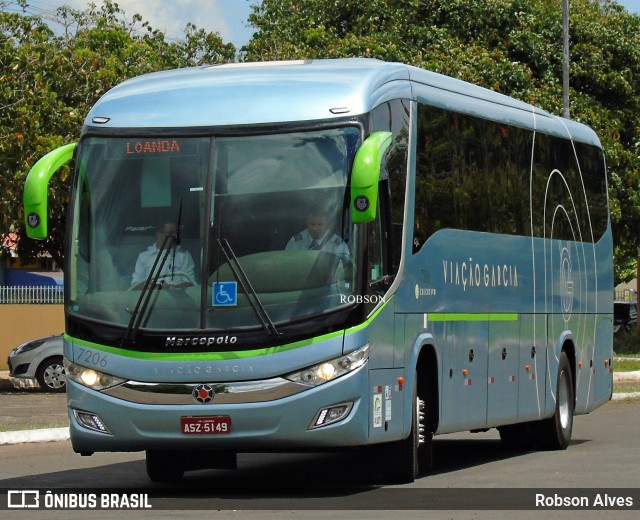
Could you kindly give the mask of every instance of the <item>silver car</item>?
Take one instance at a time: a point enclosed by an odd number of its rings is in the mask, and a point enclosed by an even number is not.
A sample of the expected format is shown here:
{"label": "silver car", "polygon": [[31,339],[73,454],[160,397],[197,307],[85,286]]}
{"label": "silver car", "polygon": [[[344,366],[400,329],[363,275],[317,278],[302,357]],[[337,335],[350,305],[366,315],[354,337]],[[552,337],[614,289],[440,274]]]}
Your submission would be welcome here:
{"label": "silver car", "polygon": [[10,352],[8,358],[9,374],[11,378],[36,380],[42,389],[53,392],[64,392],[66,388],[66,378],[63,363],[63,340],[61,334],[33,340],[23,343]]}

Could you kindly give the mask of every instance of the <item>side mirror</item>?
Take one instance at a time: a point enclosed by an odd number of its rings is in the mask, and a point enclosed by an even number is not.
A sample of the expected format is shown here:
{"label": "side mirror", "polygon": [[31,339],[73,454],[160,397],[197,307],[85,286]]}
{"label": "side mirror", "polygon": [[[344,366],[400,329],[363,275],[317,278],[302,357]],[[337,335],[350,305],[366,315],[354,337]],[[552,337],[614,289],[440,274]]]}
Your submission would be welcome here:
{"label": "side mirror", "polygon": [[43,156],[31,169],[25,182],[23,197],[26,230],[29,237],[35,239],[46,239],[48,235],[48,185],[53,174],[61,167],[72,160],[77,144],[72,143],[60,147]]}
{"label": "side mirror", "polygon": [[351,214],[353,223],[364,223],[373,221],[376,215],[378,199],[378,187],[381,171],[381,160],[384,153],[391,143],[393,133],[384,131],[372,133],[363,143],[355,155],[352,171],[351,186]]}

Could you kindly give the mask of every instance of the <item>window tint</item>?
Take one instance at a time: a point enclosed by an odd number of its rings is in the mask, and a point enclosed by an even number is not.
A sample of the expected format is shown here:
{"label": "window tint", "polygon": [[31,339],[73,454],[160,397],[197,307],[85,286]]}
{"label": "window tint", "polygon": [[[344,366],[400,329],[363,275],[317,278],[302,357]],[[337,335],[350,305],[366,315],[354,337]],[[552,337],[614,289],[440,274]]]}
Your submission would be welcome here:
{"label": "window tint", "polygon": [[370,132],[381,131],[391,131],[393,135],[392,142],[382,158],[380,192],[380,206],[385,208],[388,219],[381,223],[382,227],[380,232],[385,234],[389,238],[388,267],[383,274],[395,274],[399,266],[401,255],[401,249],[405,208],[408,143],[410,112],[409,102],[401,100],[395,100],[379,106],[372,111],[370,118]]}
{"label": "window tint", "polygon": [[575,143],[555,137],[537,134],[534,154],[532,183],[534,236],[541,237],[588,242],[597,241],[606,230],[608,219],[606,182],[602,152],[598,148],[580,143]]}
{"label": "window tint", "polygon": [[528,202],[530,162],[532,134],[522,129],[428,106],[420,105],[418,113],[418,131],[416,175],[416,207],[413,248],[416,252],[431,235],[440,229],[447,228],[525,235],[529,233]]}
{"label": "window tint", "polygon": [[415,218],[414,223],[413,251],[417,252],[434,232],[446,228],[592,242],[599,239],[607,229],[608,215],[605,172],[602,151],[597,147],[549,136],[524,129],[420,104],[418,112]]}

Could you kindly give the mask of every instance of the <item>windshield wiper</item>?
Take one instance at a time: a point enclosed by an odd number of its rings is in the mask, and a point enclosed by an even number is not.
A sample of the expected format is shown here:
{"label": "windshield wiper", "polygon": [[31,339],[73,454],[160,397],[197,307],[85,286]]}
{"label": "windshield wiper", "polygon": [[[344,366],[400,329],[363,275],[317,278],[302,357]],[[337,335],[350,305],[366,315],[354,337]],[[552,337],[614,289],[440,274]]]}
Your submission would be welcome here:
{"label": "windshield wiper", "polygon": [[147,311],[151,298],[155,289],[160,287],[164,284],[158,282],[164,266],[171,251],[177,244],[178,237],[173,234],[167,234],[164,238],[162,245],[157,254],[140,294],[130,318],[128,326],[121,343],[123,347],[129,342],[135,342],[140,327]]}
{"label": "windshield wiper", "polygon": [[182,196],[179,203],[178,216],[176,224],[176,229],[175,240],[172,246],[173,253],[173,257],[171,267],[171,279],[173,282],[174,278],[176,261],[176,255],[179,244],[180,246],[181,240],[180,236],[181,230],[182,204]]}
{"label": "windshield wiper", "polygon": [[269,316],[264,306],[257,295],[246,274],[242,268],[231,246],[226,238],[216,240],[225,257],[234,275],[241,285],[253,310],[267,333],[272,336],[277,336],[281,334],[278,331]]}
{"label": "windshield wiper", "polygon": [[[155,289],[160,287],[164,284],[158,282],[164,266],[173,246],[175,246],[176,236],[167,234],[165,237],[143,286],[135,307],[133,311],[126,331],[122,341],[123,346],[130,341],[135,341],[140,327],[147,311],[152,296]],[[171,240],[172,244],[168,244]]]}
{"label": "windshield wiper", "polygon": [[164,282],[158,283],[162,271],[171,250],[173,254],[173,260],[171,266],[171,279],[174,279],[176,251],[180,243],[180,230],[182,214],[182,198],[180,198],[175,233],[166,233],[162,245],[157,254],[140,294],[133,311],[126,331],[122,339],[122,346],[129,342],[135,342],[137,335],[150,303],[154,290],[163,286]]}

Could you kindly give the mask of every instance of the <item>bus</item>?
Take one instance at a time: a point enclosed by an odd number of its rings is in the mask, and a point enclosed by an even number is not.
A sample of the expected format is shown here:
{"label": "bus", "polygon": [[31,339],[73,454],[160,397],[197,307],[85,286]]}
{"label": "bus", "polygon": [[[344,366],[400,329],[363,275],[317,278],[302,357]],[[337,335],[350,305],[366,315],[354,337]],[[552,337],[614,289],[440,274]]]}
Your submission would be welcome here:
{"label": "bus", "polygon": [[52,151],[34,165],[25,183],[25,224],[31,238],[47,238],[47,183],[60,166],[73,160],[73,178],[66,237],[64,350],[71,440],[74,452],[146,451],[147,476],[153,481],[175,481],[194,468],[236,468],[238,452],[372,449],[384,482],[411,482],[432,465],[434,435],[497,428],[503,444],[512,449],[565,449],[570,444],[574,415],[588,413],[610,400],[612,391],[613,267],[605,162],[601,145],[592,129],[484,88],[404,64],[357,58],[230,64],[158,72],[128,80],[106,93],[88,113],[78,141]]}

